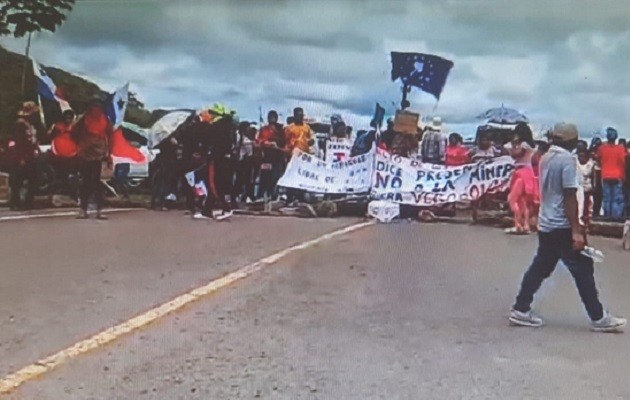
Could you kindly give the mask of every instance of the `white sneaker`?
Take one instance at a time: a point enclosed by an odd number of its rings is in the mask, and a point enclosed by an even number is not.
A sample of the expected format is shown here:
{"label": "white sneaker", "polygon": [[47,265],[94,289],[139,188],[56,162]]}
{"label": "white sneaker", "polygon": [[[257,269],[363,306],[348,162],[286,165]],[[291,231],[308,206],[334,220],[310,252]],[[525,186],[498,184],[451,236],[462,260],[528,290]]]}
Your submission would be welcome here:
{"label": "white sneaker", "polygon": [[511,326],[541,327],[544,323],[542,318],[533,315],[531,311],[525,313],[512,309],[508,318],[509,322]]}
{"label": "white sneaker", "polygon": [[192,217],[194,219],[200,219],[198,220],[206,219],[210,219],[209,217],[205,216],[201,213],[200,212],[196,212]]}
{"label": "white sneaker", "polygon": [[615,332],[619,333],[623,332],[623,327],[626,326],[627,322],[626,318],[617,317],[613,315],[606,311],[601,319],[597,321],[593,321],[592,324],[591,330],[597,332]]}

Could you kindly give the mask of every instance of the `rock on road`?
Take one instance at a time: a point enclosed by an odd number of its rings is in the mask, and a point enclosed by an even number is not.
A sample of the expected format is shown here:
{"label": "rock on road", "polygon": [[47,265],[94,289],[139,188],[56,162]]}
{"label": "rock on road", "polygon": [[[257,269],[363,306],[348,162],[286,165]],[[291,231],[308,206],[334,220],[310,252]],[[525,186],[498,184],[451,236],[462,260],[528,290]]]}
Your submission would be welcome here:
{"label": "rock on road", "polygon": [[[476,226],[405,223],[375,225],[292,254],[252,276],[109,345],[76,358],[7,396],[13,399],[363,399],[417,399],[630,398],[627,371],[630,366],[628,335],[592,334],[570,276],[560,265],[535,302],[548,323],[542,329],[508,328],[506,317],[522,273],[531,259],[536,243],[534,237],[507,237],[498,230]],[[4,260],[0,299],[2,374],[7,373],[226,272],[295,243],[355,222],[351,220],[309,220],[236,217],[228,224],[198,224],[175,215],[137,213],[117,215],[104,224],[63,219],[0,224],[0,230],[11,229],[0,245]],[[620,250],[617,241],[595,239],[593,244],[605,252],[608,260],[597,269],[597,278],[606,304],[621,315],[630,309],[628,254]],[[74,243],[86,249],[68,253],[54,247],[62,243]]]}

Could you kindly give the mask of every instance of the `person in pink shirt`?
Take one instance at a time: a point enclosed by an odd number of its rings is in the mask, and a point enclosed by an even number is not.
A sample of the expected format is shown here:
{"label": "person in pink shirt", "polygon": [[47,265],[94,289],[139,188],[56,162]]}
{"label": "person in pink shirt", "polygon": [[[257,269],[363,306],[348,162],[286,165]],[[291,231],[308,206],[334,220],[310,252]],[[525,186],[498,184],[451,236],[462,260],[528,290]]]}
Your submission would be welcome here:
{"label": "person in pink shirt", "polygon": [[463,145],[463,139],[461,135],[457,133],[451,133],[449,136],[449,143],[446,150],[446,166],[458,166],[467,164],[471,162],[469,154],[469,150]]}
{"label": "person in pink shirt", "polygon": [[514,135],[512,141],[506,147],[515,162],[515,169],[510,186],[510,192],[508,196],[508,200],[511,209],[514,215],[514,227],[506,230],[506,233],[525,234],[531,233],[537,227],[537,217],[540,200],[538,181],[532,166],[532,158],[534,154],[534,147],[532,131],[527,124],[521,123],[516,126]]}

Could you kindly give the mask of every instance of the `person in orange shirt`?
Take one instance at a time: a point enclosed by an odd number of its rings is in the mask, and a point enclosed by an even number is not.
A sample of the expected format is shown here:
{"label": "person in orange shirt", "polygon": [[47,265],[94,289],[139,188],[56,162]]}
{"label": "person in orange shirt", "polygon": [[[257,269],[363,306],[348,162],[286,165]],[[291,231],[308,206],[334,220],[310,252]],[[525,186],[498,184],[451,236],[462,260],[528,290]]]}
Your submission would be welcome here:
{"label": "person in orange shirt", "polygon": [[598,157],[600,162],[603,185],[603,211],[605,217],[620,218],[623,216],[625,203],[623,188],[625,177],[626,149],[616,143],[618,136],[617,132],[614,128],[610,127],[606,131],[607,143],[601,145],[598,150]]}
{"label": "person in orange shirt", "polygon": [[304,122],[304,112],[302,108],[298,107],[293,110],[293,122],[285,128],[286,145],[286,149],[289,154],[292,155],[294,149],[298,149],[306,153],[310,153],[310,147],[314,144],[312,131],[309,125]]}
{"label": "person in orange shirt", "polygon": [[52,138],[52,150],[55,155],[59,157],[68,158],[75,157],[78,152],[78,147],[75,141],[72,139],[71,134],[75,118],[75,113],[71,110],[65,110],[62,115],[62,121],[55,123],[50,130],[49,134]]}
{"label": "person in orange shirt", "polygon": [[92,100],[85,113],[74,126],[71,134],[78,146],[77,156],[81,164],[80,173],[81,177],[80,198],[81,212],[77,218],[82,219],[88,219],[87,211],[90,198],[93,194],[95,198],[97,210],[97,219],[104,220],[108,218],[101,212],[104,200],[103,186],[101,182],[101,174],[104,161],[111,168],[113,164],[110,153],[110,146],[113,133],[113,127],[106,113],[105,104],[100,100]]}

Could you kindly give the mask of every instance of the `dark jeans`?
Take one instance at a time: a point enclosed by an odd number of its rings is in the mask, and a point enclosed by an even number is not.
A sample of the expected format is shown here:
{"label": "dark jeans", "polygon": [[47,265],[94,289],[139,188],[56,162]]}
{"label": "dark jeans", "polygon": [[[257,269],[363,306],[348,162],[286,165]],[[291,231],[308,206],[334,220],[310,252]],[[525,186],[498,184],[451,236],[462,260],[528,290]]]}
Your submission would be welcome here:
{"label": "dark jeans", "polygon": [[89,161],[83,160],[80,170],[81,177],[80,196],[81,208],[85,211],[87,211],[90,198],[94,196],[97,208],[97,210],[101,210],[103,205],[104,199],[103,183],[101,181],[101,175],[102,161]]}
{"label": "dark jeans", "polygon": [[276,187],[277,183],[282,176],[284,172],[284,162],[279,161],[271,163],[272,169],[260,169],[260,179],[258,191],[258,197],[261,198],[266,195],[271,198],[276,195]]}
{"label": "dark jeans", "polygon": [[595,321],[603,318],[603,308],[598,298],[598,293],[595,282],[593,260],[572,249],[572,234],[571,229],[559,229],[548,232],[538,232],[539,244],[537,252],[531,265],[524,275],[514,308],[516,311],[528,312],[535,294],[541,286],[542,282],[552,274],[559,260],[563,261],[574,279],[581,299],[591,320]]}
{"label": "dark jeans", "polygon": [[[32,206],[36,184],[37,175],[36,172],[35,164],[28,164],[23,166],[17,166],[11,169],[9,174],[10,200],[10,206],[13,208],[31,208]],[[21,200],[20,191],[24,185],[24,181],[27,181],[25,199],[24,204],[21,204]]]}
{"label": "dark jeans", "polygon": [[[223,156],[217,156],[209,163],[209,185],[208,189],[210,193],[209,196],[209,201],[206,202],[206,211],[210,212],[215,206],[220,208],[224,211],[231,211],[231,204],[225,199],[233,193],[233,179],[234,173],[233,162],[229,157]],[[212,186],[216,192],[216,197],[212,192]]]}
{"label": "dark jeans", "polygon": [[249,197],[253,199],[255,198],[254,188],[255,184],[254,165],[252,157],[248,157],[238,161],[236,164],[236,175],[232,195],[232,201],[236,201],[237,197]]}

